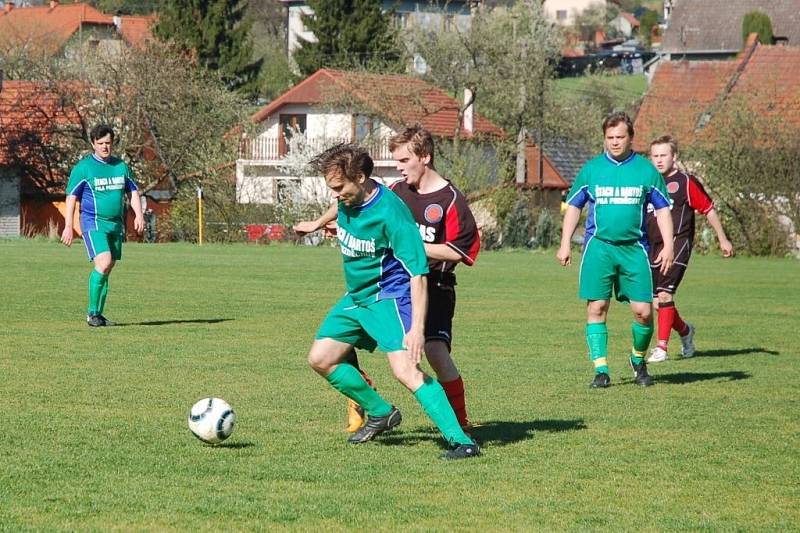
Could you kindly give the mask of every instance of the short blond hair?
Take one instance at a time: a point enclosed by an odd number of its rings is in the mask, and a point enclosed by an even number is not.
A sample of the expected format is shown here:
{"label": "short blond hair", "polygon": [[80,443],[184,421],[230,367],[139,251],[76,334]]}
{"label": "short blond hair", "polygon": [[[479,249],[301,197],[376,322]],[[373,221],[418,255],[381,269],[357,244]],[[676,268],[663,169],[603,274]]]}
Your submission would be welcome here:
{"label": "short blond hair", "polygon": [[418,157],[430,156],[430,160],[429,167],[434,168],[434,141],[431,133],[419,124],[406,127],[403,131],[393,136],[389,140],[389,150],[393,152],[400,147],[407,144],[409,145],[409,150]]}
{"label": "short blond hair", "polygon": [[661,144],[665,144],[669,145],[673,156],[678,153],[678,144],[674,137],[670,135],[663,135],[653,140],[650,144],[651,150],[653,146]]}

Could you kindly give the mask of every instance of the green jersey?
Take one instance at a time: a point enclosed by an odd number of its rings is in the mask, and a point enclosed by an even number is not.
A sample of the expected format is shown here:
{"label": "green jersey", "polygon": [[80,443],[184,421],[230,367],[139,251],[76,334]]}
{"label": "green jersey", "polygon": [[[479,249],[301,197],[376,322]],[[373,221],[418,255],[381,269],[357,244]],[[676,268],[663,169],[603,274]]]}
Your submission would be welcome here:
{"label": "green jersey", "polygon": [[428,262],[418,228],[409,210],[399,197],[382,185],[376,182],[377,189],[371,198],[359,206],[348,206],[339,201],[337,221],[337,235],[343,258],[345,281],[349,296],[358,305],[365,305],[384,299],[410,296],[410,278],[428,273]]}
{"label": "green jersey", "polygon": [[584,244],[587,244],[592,237],[614,244],[641,242],[647,248],[646,213],[648,204],[652,204],[655,210],[670,206],[669,196],[663,178],[657,170],[647,159],[634,153],[622,161],[617,161],[605,153],[592,159],[585,164],[576,178],[568,195],[567,203],[580,209],[589,204]]}
{"label": "green jersey", "polygon": [[94,231],[119,232],[123,227],[124,204],[125,193],[137,190],[131,170],[125,162],[113,156],[105,161],[92,154],[77,163],[71,172],[66,191],[68,195],[76,196],[80,202],[80,223],[82,232]]}

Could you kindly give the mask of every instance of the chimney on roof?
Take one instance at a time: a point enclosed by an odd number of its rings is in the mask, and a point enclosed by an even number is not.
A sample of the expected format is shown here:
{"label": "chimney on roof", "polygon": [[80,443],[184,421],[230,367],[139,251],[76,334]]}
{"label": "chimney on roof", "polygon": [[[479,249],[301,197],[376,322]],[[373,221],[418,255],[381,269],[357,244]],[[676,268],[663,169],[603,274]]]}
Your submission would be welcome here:
{"label": "chimney on roof", "polygon": [[6,1],[4,5],[4,11],[7,13],[11,12],[14,9],[15,5],[13,1]]}
{"label": "chimney on roof", "polygon": [[464,90],[464,103],[465,107],[463,115],[463,126],[464,130],[470,133],[474,133],[474,112],[473,93],[470,89],[466,88]]}

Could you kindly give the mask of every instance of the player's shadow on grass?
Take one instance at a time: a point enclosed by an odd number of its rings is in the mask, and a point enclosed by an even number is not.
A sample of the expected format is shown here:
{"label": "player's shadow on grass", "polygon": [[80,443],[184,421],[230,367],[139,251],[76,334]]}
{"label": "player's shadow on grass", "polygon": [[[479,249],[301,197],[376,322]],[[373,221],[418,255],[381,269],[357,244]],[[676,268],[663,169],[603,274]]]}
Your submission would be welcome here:
{"label": "player's shadow on grass", "polygon": [[[552,433],[587,429],[583,419],[576,420],[539,420],[527,422],[493,421],[481,423],[473,428],[470,432],[476,441],[482,445],[502,446],[533,438],[536,432],[545,432]],[[384,445],[413,445],[432,440],[438,440],[442,448],[447,448],[439,432],[434,428],[418,428],[405,431],[397,430],[380,436],[376,441]]]}
{"label": "player's shadow on grass", "polygon": [[535,433],[554,433],[587,429],[583,419],[574,420],[536,420],[528,422],[493,421],[482,423],[472,429],[472,434],[479,443],[501,446],[534,438]]}
{"label": "player's shadow on grass", "polygon": [[148,321],[132,323],[118,323],[113,327],[136,326],[156,326],[176,324],[214,324],[234,320],[231,318],[217,318],[213,319],[193,319],[175,320],[153,321]]}
{"label": "player's shadow on grass", "polygon": [[759,347],[748,347],[750,348],[728,349],[704,350],[695,352],[695,357],[718,357],[752,354],[780,355],[780,352]]}
{"label": "player's shadow on grass", "polygon": [[687,384],[702,381],[714,380],[735,381],[751,378],[750,373],[739,371],[723,371],[725,372],[693,373],[681,373],[661,375],[655,376],[654,380],[656,384],[662,383],[675,384]]}

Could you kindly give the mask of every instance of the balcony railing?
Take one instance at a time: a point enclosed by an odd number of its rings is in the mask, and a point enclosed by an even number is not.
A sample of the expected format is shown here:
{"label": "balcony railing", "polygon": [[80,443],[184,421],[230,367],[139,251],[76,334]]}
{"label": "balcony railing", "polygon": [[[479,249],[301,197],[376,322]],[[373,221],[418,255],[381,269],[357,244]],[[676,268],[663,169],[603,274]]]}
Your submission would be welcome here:
{"label": "balcony railing", "polygon": [[[243,138],[240,144],[240,159],[255,161],[280,161],[286,156],[291,147],[289,142],[278,137],[259,136],[254,138]],[[367,149],[374,160],[391,160],[392,156],[388,146],[388,138],[377,138],[375,139],[367,139],[359,143]],[[305,139],[304,146],[313,153],[318,153],[336,144],[352,142],[351,138],[339,138],[320,137]]]}

